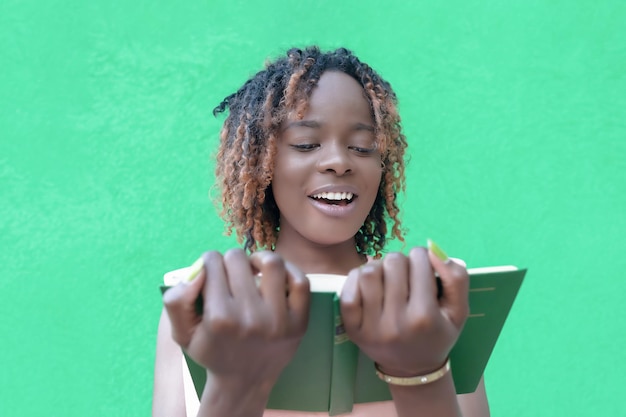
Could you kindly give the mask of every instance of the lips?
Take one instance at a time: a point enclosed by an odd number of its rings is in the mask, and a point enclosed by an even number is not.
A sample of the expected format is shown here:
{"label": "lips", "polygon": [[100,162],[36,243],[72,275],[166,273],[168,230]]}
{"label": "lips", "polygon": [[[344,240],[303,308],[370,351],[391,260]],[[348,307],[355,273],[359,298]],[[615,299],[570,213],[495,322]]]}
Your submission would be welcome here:
{"label": "lips", "polygon": [[336,184],[329,184],[318,187],[309,194],[308,197],[321,204],[345,206],[351,204],[354,200],[358,198],[358,190],[354,187],[350,185]]}
{"label": "lips", "polygon": [[358,198],[357,191],[353,186],[328,185],[327,186],[319,187],[310,194],[308,196],[314,206],[325,214],[335,217],[340,217],[349,214],[354,206],[353,202]]}

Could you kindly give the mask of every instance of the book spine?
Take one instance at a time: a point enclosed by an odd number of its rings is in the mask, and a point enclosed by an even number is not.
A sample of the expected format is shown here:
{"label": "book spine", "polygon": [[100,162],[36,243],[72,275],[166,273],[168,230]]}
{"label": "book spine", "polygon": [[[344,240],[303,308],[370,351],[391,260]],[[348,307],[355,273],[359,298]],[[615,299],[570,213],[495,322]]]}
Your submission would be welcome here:
{"label": "book spine", "polygon": [[329,404],[329,415],[332,416],[344,413],[351,412],[354,404],[354,388],[356,375],[358,355],[358,348],[354,343],[349,340],[344,327],[340,312],[339,298],[336,294],[333,301],[334,325],[334,337],[332,363],[330,395]]}

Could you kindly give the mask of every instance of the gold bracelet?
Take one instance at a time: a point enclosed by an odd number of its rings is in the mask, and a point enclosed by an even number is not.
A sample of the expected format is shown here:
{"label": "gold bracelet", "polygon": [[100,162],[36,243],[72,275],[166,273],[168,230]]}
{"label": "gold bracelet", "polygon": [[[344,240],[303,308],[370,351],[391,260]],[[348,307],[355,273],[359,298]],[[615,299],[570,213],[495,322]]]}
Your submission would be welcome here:
{"label": "gold bracelet", "polygon": [[375,364],[376,374],[380,379],[390,384],[396,385],[407,386],[423,385],[431,383],[440,379],[448,373],[450,369],[450,362],[448,358],[442,367],[432,372],[425,375],[409,377],[396,377],[385,374],[380,369],[378,363]]}

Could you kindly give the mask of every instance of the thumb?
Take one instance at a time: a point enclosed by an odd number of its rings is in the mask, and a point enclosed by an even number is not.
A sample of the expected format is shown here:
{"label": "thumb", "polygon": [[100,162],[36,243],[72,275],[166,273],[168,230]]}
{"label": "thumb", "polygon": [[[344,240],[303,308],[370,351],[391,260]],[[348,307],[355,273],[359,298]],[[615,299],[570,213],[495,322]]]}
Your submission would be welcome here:
{"label": "thumb", "polygon": [[181,347],[186,348],[189,344],[194,330],[196,326],[201,320],[202,311],[198,311],[198,300],[201,294],[206,278],[206,273],[202,268],[191,281],[182,282],[171,288],[166,291],[163,296],[163,303],[171,323],[172,337]]}
{"label": "thumb", "polygon": [[428,254],[430,262],[441,281],[442,292],[439,302],[441,309],[448,319],[454,323],[457,328],[461,329],[469,313],[469,277],[465,266],[449,257],[446,254],[434,241],[428,239]]}

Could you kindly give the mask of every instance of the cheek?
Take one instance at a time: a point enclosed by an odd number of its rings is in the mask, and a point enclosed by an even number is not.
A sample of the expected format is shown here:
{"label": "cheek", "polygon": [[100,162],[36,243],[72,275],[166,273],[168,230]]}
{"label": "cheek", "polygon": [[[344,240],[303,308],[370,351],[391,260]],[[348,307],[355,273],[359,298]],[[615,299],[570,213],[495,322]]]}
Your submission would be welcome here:
{"label": "cheek", "polygon": [[377,191],[383,179],[384,172],[382,168],[382,163],[380,159],[378,159],[371,162],[365,171],[367,174],[367,183],[372,185]]}
{"label": "cheek", "polygon": [[301,191],[302,175],[296,167],[289,163],[285,164],[284,161],[277,161],[274,167],[272,186],[274,198],[280,212],[287,211],[298,201],[296,197]]}
{"label": "cheek", "polygon": [[[380,176],[376,177],[373,177],[371,180],[372,188],[371,186],[369,198],[370,198],[370,210],[372,209],[371,208],[375,203],[377,197],[379,193],[382,182],[382,180]],[[383,192],[384,195],[384,189],[382,192]]]}
{"label": "cheek", "polygon": [[298,171],[302,171],[303,161],[295,155],[295,157],[286,149],[281,145],[277,150],[274,161],[274,177],[283,179],[298,174]]}
{"label": "cheek", "polygon": [[279,191],[292,186],[297,183],[298,179],[300,175],[298,171],[296,166],[292,163],[287,162],[283,161],[277,161],[274,167],[273,174],[273,178],[272,182]]}

